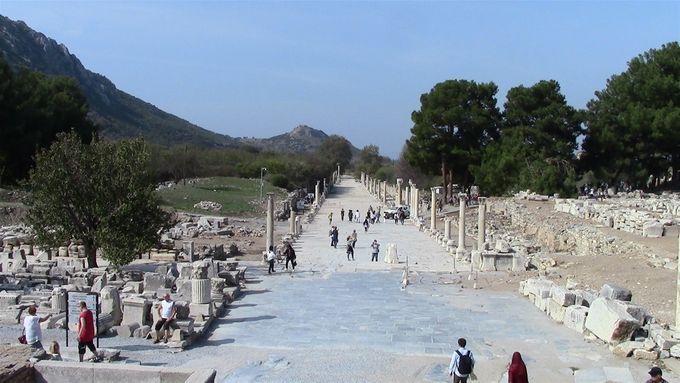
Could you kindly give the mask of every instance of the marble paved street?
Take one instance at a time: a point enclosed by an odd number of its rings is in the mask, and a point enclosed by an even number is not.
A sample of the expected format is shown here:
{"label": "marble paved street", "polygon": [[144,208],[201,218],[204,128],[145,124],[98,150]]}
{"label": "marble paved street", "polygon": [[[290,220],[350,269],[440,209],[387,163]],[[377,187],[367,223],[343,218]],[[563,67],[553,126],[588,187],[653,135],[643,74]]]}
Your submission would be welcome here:
{"label": "marble paved street", "polygon": [[[478,382],[502,382],[512,352],[519,351],[524,355],[531,382],[622,382],[629,383],[646,381],[648,365],[638,361],[614,357],[605,346],[584,341],[582,335],[552,322],[535,307],[516,293],[501,293],[469,288],[468,275],[469,265],[454,265],[451,257],[425,234],[408,224],[381,223],[370,227],[368,234],[359,231],[358,252],[353,263],[346,260],[343,239],[336,250],[329,246],[327,213],[332,210],[338,220],[340,206],[365,212],[369,204],[378,205],[359,184],[345,177],[338,192],[327,199],[314,223],[305,226],[306,232],[295,245],[299,258],[299,268],[294,272],[279,271],[269,276],[262,264],[248,269],[249,282],[243,296],[231,306],[227,316],[218,320],[212,335],[201,345],[186,352],[184,366],[217,368],[219,381],[229,382],[447,382],[448,376],[446,370],[457,337],[465,337],[477,360],[476,376]],[[408,254],[412,268],[411,283],[405,290],[400,287],[403,264],[392,266],[381,262],[388,243],[398,244],[400,256]],[[368,245],[375,238],[382,244],[381,261],[371,263]],[[334,220],[341,230],[341,238],[360,224]],[[499,278],[502,274],[488,274],[484,278]]]}

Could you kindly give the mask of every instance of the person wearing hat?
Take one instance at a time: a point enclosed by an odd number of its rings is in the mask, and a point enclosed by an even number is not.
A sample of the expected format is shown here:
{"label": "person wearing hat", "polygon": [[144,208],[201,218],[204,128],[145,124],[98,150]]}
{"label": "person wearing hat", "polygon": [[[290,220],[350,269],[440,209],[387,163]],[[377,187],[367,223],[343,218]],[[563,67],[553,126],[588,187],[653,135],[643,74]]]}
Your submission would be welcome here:
{"label": "person wearing hat", "polygon": [[650,379],[645,382],[648,383],[668,383],[662,376],[662,370],[658,367],[655,367],[651,368],[649,372],[648,372],[651,377]]}

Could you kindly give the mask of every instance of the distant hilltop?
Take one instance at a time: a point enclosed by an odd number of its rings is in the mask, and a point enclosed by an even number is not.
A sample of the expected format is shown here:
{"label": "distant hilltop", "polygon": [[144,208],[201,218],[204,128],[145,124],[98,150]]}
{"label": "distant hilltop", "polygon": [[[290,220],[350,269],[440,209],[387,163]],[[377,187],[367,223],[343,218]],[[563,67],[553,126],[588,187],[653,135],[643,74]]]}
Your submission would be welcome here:
{"label": "distant hilltop", "polygon": [[86,69],[77,57],[69,52],[68,48],[43,34],[32,29],[21,21],[14,21],[0,14],[0,53],[10,66],[16,69],[24,68],[52,75],[58,75],[70,77],[76,80],[88,101],[90,109],[90,117],[98,126],[102,137],[112,139],[142,137],[148,142],[166,146],[188,144],[203,147],[237,147],[246,145],[263,150],[281,152],[312,152],[329,136],[324,132],[305,125],[299,125],[289,132],[269,138],[236,138],[210,131],[162,110],[147,102],[120,90],[106,77]]}

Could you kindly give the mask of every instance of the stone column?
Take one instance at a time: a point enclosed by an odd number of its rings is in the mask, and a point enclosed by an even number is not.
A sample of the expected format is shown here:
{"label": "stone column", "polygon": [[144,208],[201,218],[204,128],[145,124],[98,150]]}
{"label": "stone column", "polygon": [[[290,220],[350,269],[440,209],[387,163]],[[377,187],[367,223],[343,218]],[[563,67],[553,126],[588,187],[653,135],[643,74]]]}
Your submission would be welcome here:
{"label": "stone column", "polygon": [[364,185],[365,175],[365,173],[363,172],[361,172],[361,184]]}
{"label": "stone column", "polygon": [[320,206],[320,181],[317,181],[315,187],[315,199],[314,204],[318,206]]}
{"label": "stone column", "polygon": [[296,230],[295,228],[296,222],[296,213],[295,211],[291,209],[289,221],[290,225],[289,228],[289,234],[293,236],[297,235],[296,234]]}
{"label": "stone column", "polygon": [[478,229],[477,248],[479,251],[483,251],[484,244],[485,240],[485,230],[486,208],[485,197],[478,197],[479,202],[478,209],[479,207],[478,216]]}
{"label": "stone column", "polygon": [[337,167],[337,174],[338,182],[339,182],[341,174],[340,168],[340,164],[338,162]]}
{"label": "stone column", "polygon": [[396,202],[395,200],[396,205],[402,205],[402,187],[403,179],[399,178],[396,180],[397,184],[396,189],[397,187],[396,194]]}
{"label": "stone column", "polygon": [[406,188],[406,192],[405,205],[406,203],[409,207],[412,206],[411,195],[411,187],[412,183],[409,179],[409,184]]}
{"label": "stone column", "polygon": [[680,237],[679,235],[678,244],[678,257],[679,255],[678,262],[678,271],[677,284],[676,305],[676,327],[677,329],[680,324]]}
{"label": "stone column", "polygon": [[266,250],[268,250],[270,246],[274,246],[274,193],[270,192],[267,195],[267,210],[266,233]]}
{"label": "stone column", "polygon": [[210,279],[192,279],[192,303],[197,304],[201,304],[210,303],[211,299],[211,283]]}
{"label": "stone column", "polygon": [[413,184],[413,205],[411,208],[411,213],[413,217],[417,220],[419,217],[419,190],[416,186],[416,184]]}
{"label": "stone column", "polygon": [[458,234],[458,247],[456,251],[456,257],[460,257],[464,256],[465,252],[465,213],[466,193],[459,193],[459,211]]}
{"label": "stone column", "polygon": [[433,233],[436,229],[436,220],[437,200],[438,194],[439,194],[442,188],[443,187],[432,187],[431,190],[432,195],[431,196],[431,219],[430,228]]}
{"label": "stone column", "polygon": [[299,236],[302,232],[302,225],[301,216],[297,216],[296,219],[296,223],[295,230],[296,230],[295,234]]}

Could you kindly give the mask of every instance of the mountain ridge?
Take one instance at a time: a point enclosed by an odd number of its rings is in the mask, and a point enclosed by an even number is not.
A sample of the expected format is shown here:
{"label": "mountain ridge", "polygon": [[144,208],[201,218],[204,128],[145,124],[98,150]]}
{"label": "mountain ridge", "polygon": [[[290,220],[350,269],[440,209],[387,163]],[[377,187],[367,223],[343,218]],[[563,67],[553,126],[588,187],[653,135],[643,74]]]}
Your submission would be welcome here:
{"label": "mountain ridge", "polygon": [[[100,135],[105,138],[116,139],[135,137],[142,137],[149,142],[167,147],[182,144],[187,144],[203,147],[237,147],[245,145],[262,150],[281,152],[310,152],[315,150],[329,135],[324,132],[302,124],[287,132],[269,138],[237,137],[216,133],[162,110],[154,105],[118,89],[115,84],[103,75],[88,70],[76,55],[71,53],[65,45],[29,27],[25,22],[12,20],[0,14],[0,53],[14,70],[24,68],[52,75],[66,76],[75,79],[88,101],[90,112],[88,116],[100,129]],[[353,151],[359,150],[352,146]]]}

